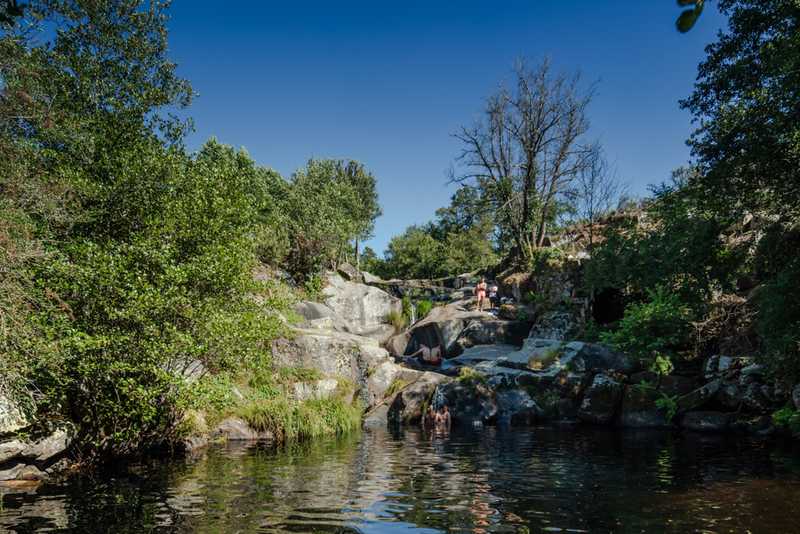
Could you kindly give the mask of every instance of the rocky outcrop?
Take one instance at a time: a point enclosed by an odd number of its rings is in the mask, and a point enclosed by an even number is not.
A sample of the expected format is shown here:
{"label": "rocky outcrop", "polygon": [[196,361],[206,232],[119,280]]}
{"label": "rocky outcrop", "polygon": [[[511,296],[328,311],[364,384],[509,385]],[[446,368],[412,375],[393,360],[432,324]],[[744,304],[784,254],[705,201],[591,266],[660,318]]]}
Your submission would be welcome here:
{"label": "rocky outcrop", "polygon": [[498,413],[498,408],[493,390],[481,383],[455,380],[441,386],[437,390],[437,398],[441,404],[445,404],[449,407],[453,424],[461,426],[487,425],[495,421]]}
{"label": "rocky outcrop", "polygon": [[488,313],[468,310],[463,303],[457,303],[433,308],[427,316],[413,325],[409,332],[410,337],[406,353],[411,353],[419,349],[422,344],[431,347],[437,346],[441,347],[447,357],[456,356],[462,349],[457,346],[458,339],[471,322],[493,321],[494,317]]}
{"label": "rocky outcrop", "polygon": [[269,432],[259,432],[255,430],[242,419],[235,417],[229,417],[218,424],[212,433],[212,438],[223,438],[229,441],[272,441],[275,437]]}
{"label": "rocky outcrop", "polygon": [[449,383],[452,379],[441,374],[429,372],[421,372],[414,381],[402,389],[395,397],[389,408],[387,416],[390,423],[395,424],[415,424],[420,423],[425,407],[430,403],[436,389],[440,384]]}
{"label": "rocky outcrop", "polygon": [[378,288],[345,280],[339,274],[329,273],[326,278],[327,283],[323,291],[324,302],[333,312],[341,322],[343,329],[350,333],[361,335],[371,333],[386,324],[386,317],[391,311],[401,312],[401,304],[399,300]]}
{"label": "rocky outcrop", "polygon": [[530,332],[529,337],[543,339],[549,339],[561,341],[567,339],[569,334],[574,332],[577,327],[575,315],[569,311],[561,310],[546,312],[538,319]]}
{"label": "rocky outcrop", "polygon": [[381,362],[389,359],[388,352],[380,347],[377,341],[364,337],[336,331],[297,329],[293,339],[280,339],[273,342],[272,349],[273,357],[276,364],[283,367],[289,367],[314,369],[327,376],[344,378],[356,383],[361,380],[368,370]]}
{"label": "rocky outcrop", "polygon": [[522,389],[509,389],[498,391],[495,396],[495,403],[497,407],[497,418],[499,423],[517,426],[522,425],[530,425],[540,420],[545,416],[545,412],[526,390]]}
{"label": "rocky outcrop", "polygon": [[0,481],[36,481],[43,480],[58,473],[69,464],[62,461],[71,444],[73,436],[70,428],[62,427],[31,441],[16,437],[0,443]]}
{"label": "rocky outcrop", "polygon": [[520,345],[527,336],[530,329],[530,323],[525,321],[505,320],[490,318],[480,316],[475,320],[469,320],[455,341],[452,352],[458,354],[471,347],[499,344]]}
{"label": "rocky outcrop", "polygon": [[30,424],[25,415],[19,402],[8,392],[2,386],[0,382],[0,435],[15,432],[24,428]]}
{"label": "rocky outcrop", "polygon": [[657,406],[657,402],[662,396],[655,387],[649,387],[638,385],[630,385],[625,387],[618,424],[623,427],[632,428],[662,428],[672,426],[665,411]]}
{"label": "rocky outcrop", "polygon": [[38,440],[25,449],[22,455],[38,463],[44,463],[61,454],[68,448],[73,439],[67,429],[59,428],[49,435]]}
{"label": "rocky outcrop", "polygon": [[578,418],[582,421],[594,424],[606,424],[612,422],[618,411],[623,393],[623,385],[612,377],[604,374],[598,374],[594,378],[591,384],[586,391],[577,414]]}

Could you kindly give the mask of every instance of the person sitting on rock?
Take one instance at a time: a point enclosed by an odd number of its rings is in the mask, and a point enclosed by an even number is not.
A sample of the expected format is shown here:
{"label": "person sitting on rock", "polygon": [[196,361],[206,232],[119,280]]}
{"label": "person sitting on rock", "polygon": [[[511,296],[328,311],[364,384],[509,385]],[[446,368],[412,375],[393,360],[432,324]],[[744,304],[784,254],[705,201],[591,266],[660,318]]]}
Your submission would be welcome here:
{"label": "person sitting on rock", "polygon": [[419,357],[420,362],[427,365],[439,366],[442,363],[441,350],[438,345],[432,348],[432,349],[422,343],[418,350],[408,356],[411,359]]}

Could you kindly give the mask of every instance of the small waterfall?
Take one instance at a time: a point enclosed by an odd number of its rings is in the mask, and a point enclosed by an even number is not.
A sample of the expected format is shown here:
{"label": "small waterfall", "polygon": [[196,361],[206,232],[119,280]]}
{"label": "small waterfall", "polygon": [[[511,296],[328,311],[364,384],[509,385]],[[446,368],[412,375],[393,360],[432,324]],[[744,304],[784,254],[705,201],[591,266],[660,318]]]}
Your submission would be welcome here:
{"label": "small waterfall", "polygon": [[410,325],[412,325],[416,323],[417,317],[417,308],[416,303],[412,303],[411,308],[410,307],[411,311]]}
{"label": "small waterfall", "polygon": [[434,410],[439,410],[446,404],[446,400],[440,386],[436,386],[431,399],[431,404]]}

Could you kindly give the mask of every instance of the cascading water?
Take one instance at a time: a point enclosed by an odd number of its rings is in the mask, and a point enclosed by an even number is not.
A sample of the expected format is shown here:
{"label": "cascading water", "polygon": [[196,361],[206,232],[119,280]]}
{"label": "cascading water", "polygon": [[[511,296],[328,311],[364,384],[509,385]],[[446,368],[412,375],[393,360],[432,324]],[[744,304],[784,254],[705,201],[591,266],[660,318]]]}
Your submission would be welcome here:
{"label": "cascading water", "polygon": [[442,392],[441,387],[437,386],[434,391],[432,397],[431,403],[434,410],[439,410],[446,404],[446,400]]}

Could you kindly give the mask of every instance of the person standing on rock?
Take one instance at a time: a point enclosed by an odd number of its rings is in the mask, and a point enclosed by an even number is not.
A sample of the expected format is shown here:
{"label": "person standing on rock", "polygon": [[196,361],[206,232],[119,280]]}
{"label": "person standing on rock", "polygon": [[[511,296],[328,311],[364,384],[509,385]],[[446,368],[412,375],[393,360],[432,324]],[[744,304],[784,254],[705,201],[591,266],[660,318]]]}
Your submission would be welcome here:
{"label": "person standing on rock", "polygon": [[475,293],[477,301],[477,307],[479,311],[483,311],[483,305],[486,300],[487,284],[485,278],[482,277],[477,285],[476,284]]}
{"label": "person standing on rock", "polygon": [[489,297],[490,309],[499,307],[499,303],[498,294],[499,289],[495,282],[489,289]]}

